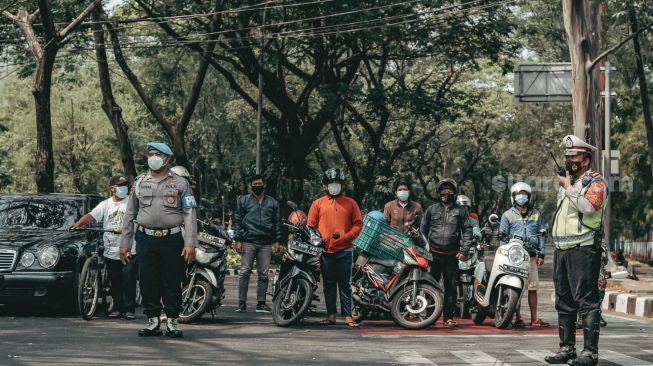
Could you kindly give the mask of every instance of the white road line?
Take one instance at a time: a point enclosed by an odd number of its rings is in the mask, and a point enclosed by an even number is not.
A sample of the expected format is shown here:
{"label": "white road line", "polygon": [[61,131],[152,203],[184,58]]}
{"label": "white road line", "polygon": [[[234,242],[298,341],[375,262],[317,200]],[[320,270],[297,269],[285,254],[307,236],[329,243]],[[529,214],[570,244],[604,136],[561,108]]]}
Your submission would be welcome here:
{"label": "white road line", "polygon": [[480,351],[451,351],[452,354],[471,365],[476,366],[509,366],[509,364],[495,358],[484,352]]}
{"label": "white road line", "polygon": [[404,365],[427,365],[438,366],[428,359],[421,356],[418,352],[414,351],[385,351],[393,356],[398,363]]}
{"label": "white road line", "polygon": [[642,350],[643,352],[652,353],[653,353],[653,350]]}
{"label": "white road line", "polygon": [[607,350],[599,350],[599,358],[604,359],[613,363],[622,365],[635,366],[649,366],[653,365],[653,363],[648,362],[644,360],[638,359],[618,352]]}
{"label": "white road line", "polygon": [[541,363],[546,364],[544,360],[545,356],[553,355],[555,353],[549,350],[516,350],[520,353],[532,359]]}

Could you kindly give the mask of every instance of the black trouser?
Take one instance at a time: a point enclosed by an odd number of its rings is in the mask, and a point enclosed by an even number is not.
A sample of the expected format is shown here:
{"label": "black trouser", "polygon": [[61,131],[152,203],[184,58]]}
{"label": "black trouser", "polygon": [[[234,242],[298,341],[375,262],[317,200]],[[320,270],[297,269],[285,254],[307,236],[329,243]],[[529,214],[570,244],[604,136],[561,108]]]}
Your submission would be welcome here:
{"label": "black trouser", "polygon": [[433,261],[431,264],[431,274],[438,282],[442,276],[445,294],[444,295],[444,306],[443,313],[445,321],[453,318],[454,314],[457,294],[457,285],[459,277],[459,273],[458,260],[455,255],[446,255],[433,253]]}
{"label": "black trouser", "polygon": [[147,317],[158,317],[163,309],[168,318],[178,318],[181,308],[182,283],[185,272],[185,264],[184,259],[181,255],[184,245],[184,241],[181,233],[157,238],[137,231],[136,236],[138,248],[140,283],[144,313]]}
{"label": "black trouser", "polygon": [[325,302],[328,316],[337,314],[337,295],[339,291],[341,307],[341,315],[345,317],[352,315],[352,294],[351,287],[352,250],[345,250],[335,253],[323,253],[320,258],[322,275],[324,284],[324,288]]}
{"label": "black trouser", "polygon": [[127,264],[123,265],[120,260],[116,260],[105,258],[109,277],[111,283],[110,290],[114,305],[114,310],[123,313],[135,313],[135,307],[137,268],[136,256],[132,256]]}

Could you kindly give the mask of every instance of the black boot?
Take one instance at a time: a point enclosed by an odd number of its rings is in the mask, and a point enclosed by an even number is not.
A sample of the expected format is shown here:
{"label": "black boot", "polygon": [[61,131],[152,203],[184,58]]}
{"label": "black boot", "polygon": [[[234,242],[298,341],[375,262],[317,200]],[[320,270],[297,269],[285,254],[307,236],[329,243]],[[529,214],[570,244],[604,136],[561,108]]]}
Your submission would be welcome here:
{"label": "black boot", "polygon": [[600,323],[601,315],[600,310],[595,309],[590,311],[584,316],[583,321],[584,348],[579,357],[569,362],[569,365],[580,366],[593,366],[598,364],[598,346],[600,330]]}
{"label": "black boot", "polygon": [[555,355],[547,356],[545,357],[545,361],[550,364],[566,364],[570,359],[571,361],[577,357],[575,349],[576,314],[560,314],[559,312],[558,316],[560,344],[560,349]]}

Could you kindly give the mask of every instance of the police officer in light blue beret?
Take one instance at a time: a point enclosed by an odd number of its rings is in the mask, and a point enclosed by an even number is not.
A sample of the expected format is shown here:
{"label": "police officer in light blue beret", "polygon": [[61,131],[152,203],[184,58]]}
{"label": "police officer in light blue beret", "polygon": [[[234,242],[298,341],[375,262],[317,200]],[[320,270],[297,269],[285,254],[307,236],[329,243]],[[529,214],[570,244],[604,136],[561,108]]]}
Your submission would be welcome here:
{"label": "police officer in light blue beret", "polygon": [[197,240],[196,203],[188,181],[184,178],[170,171],[169,165],[174,153],[167,144],[151,141],[147,146],[149,172],[139,176],[135,180],[123,222],[123,232],[120,250],[120,257],[124,264],[130,260],[131,248],[135,239],[138,243],[140,274],[140,281],[144,311],[148,319],[147,326],[138,332],[139,336],[161,336],[159,315],[162,309],[167,315],[167,336],[177,338],[183,337],[177,321],[181,308],[182,295],[181,285],[185,271],[185,263],[191,263],[194,259]]}

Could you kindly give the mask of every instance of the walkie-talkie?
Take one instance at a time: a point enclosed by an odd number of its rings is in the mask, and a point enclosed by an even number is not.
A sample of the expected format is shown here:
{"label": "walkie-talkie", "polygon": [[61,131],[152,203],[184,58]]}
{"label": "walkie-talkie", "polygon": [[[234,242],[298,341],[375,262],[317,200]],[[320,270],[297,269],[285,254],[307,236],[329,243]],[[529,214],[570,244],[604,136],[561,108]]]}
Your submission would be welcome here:
{"label": "walkie-talkie", "polygon": [[555,171],[558,176],[565,177],[566,175],[566,170],[559,165],[553,153],[551,151],[550,154],[552,158],[556,166]]}

